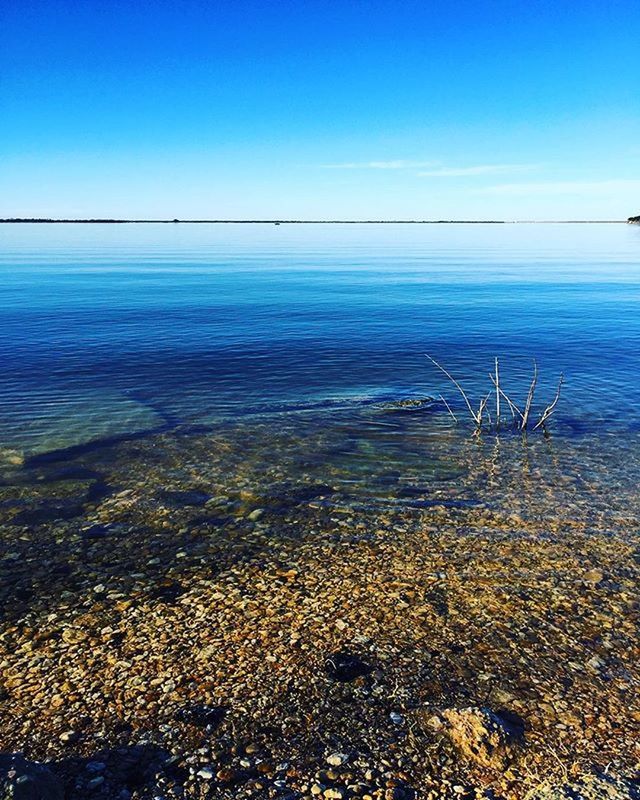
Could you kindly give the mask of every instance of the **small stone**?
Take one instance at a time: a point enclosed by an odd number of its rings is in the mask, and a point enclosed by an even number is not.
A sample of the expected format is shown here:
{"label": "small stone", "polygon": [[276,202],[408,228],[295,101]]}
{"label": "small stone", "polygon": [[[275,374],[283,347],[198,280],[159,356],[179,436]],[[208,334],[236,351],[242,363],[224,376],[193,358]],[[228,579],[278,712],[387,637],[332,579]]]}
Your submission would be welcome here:
{"label": "small stone", "polygon": [[404,720],[403,716],[399,713],[394,711],[390,713],[390,718],[393,723],[397,725],[398,725],[402,724]]}
{"label": "small stone", "polygon": [[214,778],[215,774],[214,770],[209,767],[203,767],[197,772],[197,776],[202,778],[205,780],[211,780]]}
{"label": "small stone", "polygon": [[325,789],[323,796],[329,800],[343,800],[346,796],[344,789],[337,787],[332,788]]}
{"label": "small stone", "polygon": [[596,654],[586,663],[590,668],[594,670],[598,670],[605,666],[605,662],[600,658]]}
{"label": "small stone", "polygon": [[256,521],[260,519],[263,515],[264,514],[264,510],[260,508],[254,510],[249,514],[247,518],[251,521]]}
{"label": "small stone", "polygon": [[584,574],[583,578],[587,583],[596,584],[600,583],[604,578],[604,574],[601,570],[595,569],[589,571]]}
{"label": "small stone", "polygon": [[442,718],[435,714],[427,719],[426,725],[434,731],[437,732],[441,731],[444,725]]}
{"label": "small stone", "polygon": [[334,766],[340,766],[345,763],[348,759],[348,755],[343,753],[337,753],[337,752],[328,756],[326,760],[329,765]]}
{"label": "small stone", "polygon": [[77,731],[69,730],[62,733],[59,738],[60,742],[64,744],[70,744],[78,740],[78,735]]}
{"label": "small stone", "polygon": [[69,644],[76,644],[85,641],[87,638],[87,634],[83,631],[77,629],[71,628],[66,628],[62,634],[62,640]]}

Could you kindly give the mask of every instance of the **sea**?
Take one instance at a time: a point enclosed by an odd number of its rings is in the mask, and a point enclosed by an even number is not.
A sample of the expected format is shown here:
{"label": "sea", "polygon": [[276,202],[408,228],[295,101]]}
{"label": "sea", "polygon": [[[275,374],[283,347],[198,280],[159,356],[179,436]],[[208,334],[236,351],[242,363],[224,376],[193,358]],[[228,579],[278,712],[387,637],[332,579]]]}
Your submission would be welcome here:
{"label": "sea", "polygon": [[[516,463],[537,450],[563,475],[617,487],[622,479],[630,490],[639,475],[637,442],[640,429],[640,226],[616,224],[151,224],[4,224],[0,228],[0,474],[10,481],[40,464],[73,462],[91,452],[93,467],[126,462],[130,442],[153,444],[154,459],[175,458],[174,437],[194,437],[194,451],[213,436],[209,459],[251,462],[255,481],[276,465],[281,480],[318,482],[361,504],[385,502],[430,503],[430,486],[469,474],[470,448],[517,453]],[[531,412],[533,424],[552,401],[562,374],[561,396],[546,424],[523,435],[503,397],[499,426],[493,382],[497,358],[503,392],[523,411],[535,366],[538,376]],[[441,364],[462,387],[475,412],[484,398],[483,428],[478,432],[459,389],[428,357]],[[188,483],[198,482],[198,460],[190,461]],[[459,502],[477,500],[468,493]]]}

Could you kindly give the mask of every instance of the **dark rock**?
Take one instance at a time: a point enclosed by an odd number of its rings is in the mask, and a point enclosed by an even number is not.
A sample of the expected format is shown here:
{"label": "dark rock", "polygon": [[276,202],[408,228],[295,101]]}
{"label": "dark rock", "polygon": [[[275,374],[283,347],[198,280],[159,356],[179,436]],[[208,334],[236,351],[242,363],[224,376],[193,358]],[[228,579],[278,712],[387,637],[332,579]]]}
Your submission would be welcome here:
{"label": "dark rock", "polygon": [[208,731],[214,730],[222,721],[226,713],[226,709],[221,706],[213,706],[205,704],[194,704],[183,709],[178,712],[178,718],[181,720],[197,727],[204,728]]}
{"label": "dark rock", "polygon": [[345,650],[334,653],[325,661],[325,668],[329,677],[334,681],[343,682],[349,682],[354,680],[359,677],[367,676],[373,671],[373,667],[363,661],[357,656]]}
{"label": "dark rock", "polygon": [[178,598],[184,594],[186,590],[180,583],[172,581],[165,581],[152,588],[149,592],[150,599],[169,604],[174,603]]}
{"label": "dark rock", "polygon": [[110,532],[112,526],[97,524],[95,524],[81,530],[83,538],[88,539],[101,539],[107,536]]}

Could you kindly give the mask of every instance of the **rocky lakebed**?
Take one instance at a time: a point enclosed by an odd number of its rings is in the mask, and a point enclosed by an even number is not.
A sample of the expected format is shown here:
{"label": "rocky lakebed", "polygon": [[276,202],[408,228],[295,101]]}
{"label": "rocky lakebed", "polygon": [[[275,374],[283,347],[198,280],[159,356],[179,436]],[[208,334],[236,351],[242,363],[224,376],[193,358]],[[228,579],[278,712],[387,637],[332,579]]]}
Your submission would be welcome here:
{"label": "rocky lakebed", "polygon": [[27,800],[163,800],[221,798],[408,800],[446,798],[498,800],[628,799],[640,797],[639,604],[640,569],[638,435],[510,436],[476,438],[446,423],[431,425],[378,410],[362,412],[360,419],[306,415],[229,422],[206,429],[183,428],[4,462],[0,482],[1,577],[0,678],[0,797]]}

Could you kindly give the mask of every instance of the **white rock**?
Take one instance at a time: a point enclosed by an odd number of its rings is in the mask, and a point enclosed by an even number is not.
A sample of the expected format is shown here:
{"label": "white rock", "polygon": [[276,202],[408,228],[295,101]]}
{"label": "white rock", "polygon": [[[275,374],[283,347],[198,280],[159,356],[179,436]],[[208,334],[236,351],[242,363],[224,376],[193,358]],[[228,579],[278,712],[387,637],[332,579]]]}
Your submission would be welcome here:
{"label": "white rock", "polygon": [[209,767],[203,767],[197,772],[197,776],[202,778],[206,780],[211,780],[215,777],[215,773],[213,769]]}

